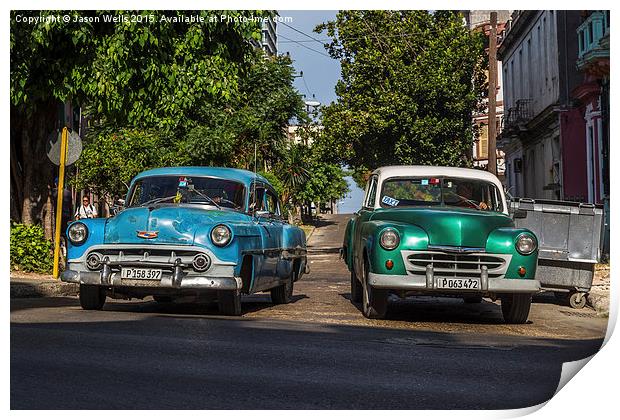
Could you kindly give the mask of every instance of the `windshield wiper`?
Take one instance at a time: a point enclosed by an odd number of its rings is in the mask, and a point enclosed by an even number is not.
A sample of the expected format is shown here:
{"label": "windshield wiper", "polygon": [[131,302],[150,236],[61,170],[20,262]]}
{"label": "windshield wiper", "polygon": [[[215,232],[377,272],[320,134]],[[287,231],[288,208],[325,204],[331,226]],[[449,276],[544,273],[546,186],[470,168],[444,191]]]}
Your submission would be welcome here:
{"label": "windshield wiper", "polygon": [[149,206],[147,205],[155,204],[168,200],[174,199],[177,196],[175,195],[171,196],[165,197],[161,197],[149,200],[141,204],[140,207]]}
{"label": "windshield wiper", "polygon": [[191,189],[190,191],[192,191],[198,194],[202,197],[208,200],[220,210],[221,210],[221,206],[217,203],[210,197],[195,189]]}

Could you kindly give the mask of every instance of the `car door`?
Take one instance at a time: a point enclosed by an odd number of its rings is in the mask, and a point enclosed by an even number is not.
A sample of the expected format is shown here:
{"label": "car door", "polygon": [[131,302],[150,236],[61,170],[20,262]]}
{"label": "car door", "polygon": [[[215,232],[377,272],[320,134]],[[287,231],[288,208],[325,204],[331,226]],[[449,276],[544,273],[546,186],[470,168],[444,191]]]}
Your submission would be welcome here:
{"label": "car door", "polygon": [[262,233],[262,252],[258,258],[260,262],[258,269],[258,275],[255,280],[254,291],[258,291],[265,290],[273,285],[276,278],[277,266],[281,252],[282,222],[277,220],[277,198],[274,205],[274,199],[275,193],[269,189],[266,185],[261,184],[256,186],[255,190],[256,194],[256,210],[255,214]]}
{"label": "car door", "polygon": [[281,217],[279,201],[277,195],[273,189],[267,186],[265,193],[265,210],[268,212],[267,215],[266,227],[270,234],[272,240],[270,250],[268,257],[270,260],[270,264],[273,264],[274,268],[272,280],[277,283],[279,282],[282,271],[280,268],[280,264],[282,260],[283,221]]}
{"label": "car door", "polygon": [[369,220],[374,210],[378,187],[378,175],[373,175],[368,182],[366,190],[366,193],[362,207],[359,211],[355,221],[353,239],[353,262],[358,278],[361,278],[361,274],[363,269],[363,247],[366,239],[362,237],[362,227],[363,223]]}

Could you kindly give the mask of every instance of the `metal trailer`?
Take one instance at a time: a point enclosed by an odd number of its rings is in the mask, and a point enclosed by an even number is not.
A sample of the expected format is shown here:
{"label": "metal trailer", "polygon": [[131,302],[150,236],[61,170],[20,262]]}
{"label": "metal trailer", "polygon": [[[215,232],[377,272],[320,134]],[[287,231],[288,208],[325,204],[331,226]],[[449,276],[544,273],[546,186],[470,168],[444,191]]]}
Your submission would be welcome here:
{"label": "metal trailer", "polygon": [[517,227],[528,228],[536,234],[539,242],[539,258],[536,278],[540,281],[543,291],[553,291],[558,298],[564,300],[573,308],[584,308],[586,301],[586,294],[591,290],[595,264],[600,262],[602,245],[604,216],[603,206],[594,204],[540,199],[518,198],[510,198],[510,212]]}

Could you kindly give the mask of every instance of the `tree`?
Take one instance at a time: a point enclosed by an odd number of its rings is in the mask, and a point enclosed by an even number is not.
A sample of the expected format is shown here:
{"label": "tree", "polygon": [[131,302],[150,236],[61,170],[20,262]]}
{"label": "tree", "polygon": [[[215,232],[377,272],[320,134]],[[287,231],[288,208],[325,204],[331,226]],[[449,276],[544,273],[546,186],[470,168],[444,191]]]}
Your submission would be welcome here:
{"label": "tree", "polygon": [[[291,118],[304,119],[303,102],[292,84],[293,71],[290,59],[283,57],[267,57],[259,50],[249,54],[245,67],[238,77],[236,91],[227,97],[207,98],[186,110],[173,129],[160,128],[156,130],[145,127],[119,130],[109,124],[92,132],[83,156],[78,163],[80,171],[75,183],[80,188],[88,188],[106,193],[110,197],[121,192],[110,187],[120,188],[139,172],[154,166],[174,166],[183,165],[243,167],[247,169],[254,169],[254,147],[257,146],[259,164],[256,169],[266,169],[282,158],[285,145],[285,126]],[[121,157],[126,160],[125,169],[121,171],[111,170]],[[128,145],[118,145],[117,131]],[[139,147],[139,153],[131,152],[126,148]],[[101,162],[108,157],[113,164],[107,165]],[[142,135],[144,142],[138,140]]]}
{"label": "tree", "polygon": [[379,166],[393,164],[429,164],[466,166],[470,164],[469,152],[474,138],[471,114],[480,108],[485,92],[485,55],[482,35],[470,32],[462,23],[462,19],[457,13],[448,11],[374,11],[340,11],[335,20],[317,26],[316,32],[326,32],[332,39],[327,48],[332,57],[341,61],[342,77],[336,85],[337,102],[323,108],[324,133],[331,145],[332,154],[341,157],[342,162],[354,170],[354,179],[360,183],[369,171]]}
{"label": "tree", "polygon": [[[45,222],[46,235],[51,236],[51,211],[50,192],[53,188],[55,168],[45,157],[46,140],[50,132],[66,124],[58,117],[62,104],[68,101],[83,105],[84,112],[97,127],[126,127],[160,131],[164,140],[173,137],[186,118],[191,120],[197,108],[205,102],[233,98],[238,92],[238,81],[252,59],[255,50],[249,43],[250,38],[260,39],[260,22],[249,20],[222,21],[216,17],[225,14],[234,18],[261,14],[248,11],[235,12],[173,11],[139,12],[141,22],[124,21],[123,17],[137,13],[118,11],[12,11],[11,16],[10,50],[11,61],[11,217],[28,224]],[[182,16],[199,16],[204,20],[199,23],[185,21]],[[22,21],[27,17],[38,18],[35,24],[26,24]],[[158,142],[159,149],[165,148],[166,141]],[[118,19],[117,23],[109,22],[108,16]],[[53,16],[70,16],[68,21]]]}

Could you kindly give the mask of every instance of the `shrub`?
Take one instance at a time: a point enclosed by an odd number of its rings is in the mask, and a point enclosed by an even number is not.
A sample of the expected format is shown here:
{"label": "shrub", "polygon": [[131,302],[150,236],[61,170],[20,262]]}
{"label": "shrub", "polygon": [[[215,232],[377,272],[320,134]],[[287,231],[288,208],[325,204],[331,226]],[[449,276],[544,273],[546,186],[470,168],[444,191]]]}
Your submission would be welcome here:
{"label": "shrub", "polygon": [[53,264],[52,247],[52,243],[45,238],[44,229],[40,226],[11,223],[10,240],[10,259],[11,269],[32,272],[50,272]]}

